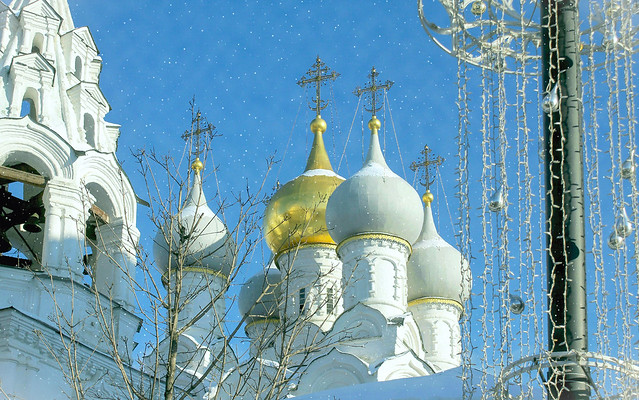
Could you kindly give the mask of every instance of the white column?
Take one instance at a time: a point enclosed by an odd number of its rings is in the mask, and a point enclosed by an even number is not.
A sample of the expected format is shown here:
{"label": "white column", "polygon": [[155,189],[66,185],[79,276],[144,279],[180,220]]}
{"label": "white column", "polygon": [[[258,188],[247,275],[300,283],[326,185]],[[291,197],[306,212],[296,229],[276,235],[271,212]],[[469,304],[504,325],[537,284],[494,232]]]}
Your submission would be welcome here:
{"label": "white column", "polygon": [[9,111],[9,117],[16,118],[20,117],[20,114],[22,105],[22,101],[25,90],[25,86],[22,84],[17,82],[16,79],[12,79],[13,88]]}
{"label": "white column", "polygon": [[53,46],[54,38],[54,33],[49,31],[44,35],[44,41],[43,45],[42,54],[45,58],[49,60],[53,60],[53,52],[54,44]]}
{"label": "white column", "polygon": [[86,194],[82,192],[79,185],[73,181],[61,178],[56,178],[48,182],[43,195],[43,200],[46,211],[46,215],[43,244],[43,265],[52,275],[71,277],[81,282],[84,268],[82,260],[85,248],[84,243],[85,228],[89,204],[89,200]]}
{"label": "white column", "polygon": [[313,323],[324,332],[330,329],[338,316],[342,313],[343,309],[341,277],[342,277],[342,264],[337,256],[334,245],[305,245],[290,250],[282,254],[277,258],[276,262],[282,274],[282,297],[280,308],[280,313],[286,316],[289,324],[299,319],[301,310],[304,323]]}
{"label": "white column", "polygon": [[459,321],[462,309],[460,304],[452,300],[425,298],[412,301],[409,308],[419,328],[425,354],[425,360],[430,362],[441,371],[461,366],[461,331]]}
{"label": "white column", "polygon": [[32,46],[33,42],[34,34],[31,29],[30,29],[25,26],[24,28],[23,26],[23,33],[21,46],[20,51],[22,53],[27,54],[31,53]]}
{"label": "white column", "polygon": [[96,228],[96,247],[94,275],[94,282],[98,291],[121,305],[131,312],[135,307],[134,286],[132,282],[135,278],[136,254],[136,248],[139,237],[139,231],[134,227],[127,224],[123,219],[119,218]]}
{"label": "white column", "polygon": [[44,74],[40,71],[40,88],[36,89],[39,93],[39,112],[37,116],[38,121],[42,124],[48,126],[50,122],[49,114],[53,111],[47,101],[49,97],[50,88],[48,84],[46,83]]}
{"label": "white column", "polygon": [[5,18],[5,22],[2,28],[2,31],[0,35],[0,52],[4,53],[6,50],[9,43],[9,38],[14,35],[11,35],[10,26],[10,18],[6,17],[8,18]]}
{"label": "white column", "polygon": [[407,281],[406,262],[411,252],[408,243],[400,239],[380,234],[374,234],[351,238],[344,241],[338,246],[338,253],[343,263],[342,285],[344,292],[344,309],[349,309],[360,303],[373,307],[389,317],[405,313],[407,309]]}

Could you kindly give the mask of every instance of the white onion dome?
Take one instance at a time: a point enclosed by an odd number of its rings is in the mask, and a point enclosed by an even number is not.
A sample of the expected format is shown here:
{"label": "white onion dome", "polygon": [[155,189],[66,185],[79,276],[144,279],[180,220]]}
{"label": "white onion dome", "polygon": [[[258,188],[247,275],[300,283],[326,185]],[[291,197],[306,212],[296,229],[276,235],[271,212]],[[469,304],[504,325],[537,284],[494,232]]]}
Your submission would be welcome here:
{"label": "white onion dome", "polygon": [[335,244],[327,230],[325,215],[326,206],[329,196],[345,180],[333,171],[324,143],[322,135],[326,130],[327,126],[325,121],[318,115],[309,125],[314,135],[314,139],[305,170],[303,174],[283,185],[271,198],[266,208],[263,221],[263,228],[266,241],[273,253],[277,255],[299,245],[314,244]]}
{"label": "white onion dome", "polygon": [[421,299],[430,299],[434,298],[457,301],[461,307],[469,297],[471,285],[471,278],[468,264],[459,251],[446,242],[438,233],[435,226],[430,205],[434,197],[428,191],[424,196],[425,207],[422,231],[418,239],[412,246],[412,254],[407,263],[408,303]]}
{"label": "white onion dome", "polygon": [[224,223],[209,207],[202,188],[202,180],[200,172],[203,166],[198,157],[191,167],[195,171],[192,185],[183,206],[176,216],[164,224],[165,228],[158,231],[154,240],[153,252],[156,263],[163,274],[167,273],[170,263],[172,270],[181,267],[198,268],[228,276],[232,266],[235,246]]}
{"label": "white onion dome", "polygon": [[259,272],[244,283],[240,291],[238,303],[238,307],[240,312],[246,319],[247,324],[257,321],[272,319],[279,319],[278,304],[280,293],[281,273],[276,267],[272,266],[263,271]]}
{"label": "white onion dome", "polygon": [[413,187],[389,169],[383,156],[379,143],[378,132],[382,124],[374,115],[368,125],[371,130],[371,141],[367,157],[362,168],[338,187],[329,199],[326,212],[326,219],[329,232],[335,242],[339,243],[350,237],[366,234],[383,234],[401,238],[412,244],[420,234],[420,222],[423,217],[420,197]]}

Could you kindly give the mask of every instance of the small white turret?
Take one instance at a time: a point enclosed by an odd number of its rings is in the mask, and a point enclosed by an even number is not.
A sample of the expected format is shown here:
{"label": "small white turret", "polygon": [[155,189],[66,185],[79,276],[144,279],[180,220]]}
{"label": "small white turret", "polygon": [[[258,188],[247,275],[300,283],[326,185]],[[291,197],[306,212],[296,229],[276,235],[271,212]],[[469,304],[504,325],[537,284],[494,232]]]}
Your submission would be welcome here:
{"label": "small white turret", "polygon": [[459,251],[442,239],[435,227],[430,204],[434,200],[429,190],[423,197],[425,206],[422,232],[413,246],[413,252],[407,266],[408,282],[408,308],[419,326],[425,353],[425,358],[442,371],[461,365],[461,335],[459,321],[464,305],[470,294],[471,282],[470,270],[468,264]]}
{"label": "small white turret", "polygon": [[190,335],[204,338],[210,336],[210,331],[218,331],[220,336],[222,335],[220,318],[225,314],[225,299],[223,293],[226,289],[228,276],[232,268],[235,246],[223,222],[208,206],[203,192],[200,172],[203,166],[198,157],[193,164],[194,175],[193,184],[182,209],[176,216],[170,219],[156,235],[153,248],[155,261],[167,282],[171,285],[177,272],[182,276],[182,289],[180,302],[186,304],[178,317],[183,322],[189,321],[214,300],[215,306],[210,310],[189,329]]}

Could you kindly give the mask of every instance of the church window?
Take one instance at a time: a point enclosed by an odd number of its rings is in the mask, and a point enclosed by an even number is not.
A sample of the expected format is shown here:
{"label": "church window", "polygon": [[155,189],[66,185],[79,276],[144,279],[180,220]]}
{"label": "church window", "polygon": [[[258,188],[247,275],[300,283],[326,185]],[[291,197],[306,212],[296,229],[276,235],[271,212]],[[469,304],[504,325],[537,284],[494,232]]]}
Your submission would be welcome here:
{"label": "church window", "polygon": [[330,287],[328,288],[327,289],[327,306],[326,304],[327,310],[327,314],[331,314],[333,312],[334,308],[333,289],[334,288]]}
{"label": "church window", "polygon": [[95,123],[93,118],[90,114],[86,113],[88,114],[84,114],[84,129],[87,143],[92,147],[96,147],[95,132]]}
{"label": "church window", "polygon": [[75,59],[75,67],[74,74],[78,80],[82,80],[82,60],[78,55]]}
{"label": "church window", "polygon": [[299,291],[299,308],[301,314],[304,310],[306,301],[306,292],[305,288],[301,288]]}
{"label": "church window", "polygon": [[35,106],[34,101],[28,98],[24,98],[22,102],[20,117],[30,116],[29,117],[33,120],[37,119],[36,118],[35,113]]}
{"label": "church window", "polygon": [[41,33],[37,33],[34,38],[31,51],[33,53],[41,53],[44,43],[44,37]]}

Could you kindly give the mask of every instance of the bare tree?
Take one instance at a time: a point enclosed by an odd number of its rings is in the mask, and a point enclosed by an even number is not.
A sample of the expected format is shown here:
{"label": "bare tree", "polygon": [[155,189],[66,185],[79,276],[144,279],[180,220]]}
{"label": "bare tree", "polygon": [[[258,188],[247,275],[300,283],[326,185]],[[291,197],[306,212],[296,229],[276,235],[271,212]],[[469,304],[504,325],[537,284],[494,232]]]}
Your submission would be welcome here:
{"label": "bare tree", "polygon": [[[115,249],[104,244],[114,235],[111,224],[104,224],[96,217],[86,236],[87,246],[93,253],[85,255],[88,283],[81,289],[93,292],[90,314],[79,316],[73,304],[69,307],[58,306],[54,284],[51,292],[62,349],[54,339],[42,336],[41,340],[56,359],[71,390],[69,397],[77,400],[89,398],[163,399],[167,400],[199,398],[220,399],[281,399],[295,383],[314,354],[335,344],[338,338],[319,327],[323,324],[317,310],[329,310],[325,318],[336,314],[337,304],[341,302],[341,290],[336,290],[330,297],[318,295],[311,299],[300,299],[300,293],[328,293],[321,271],[302,288],[289,293],[289,282],[295,278],[299,244],[279,257],[287,257],[281,266],[281,280],[275,282],[265,281],[249,310],[239,321],[229,315],[230,306],[225,304],[231,287],[239,284],[239,271],[251,261],[263,239],[261,229],[263,206],[267,200],[264,183],[274,163],[272,157],[266,160],[264,181],[255,189],[248,185],[239,193],[225,195],[219,189],[216,166],[209,165],[202,171],[202,164],[208,162],[209,143],[215,136],[215,128],[205,121],[192,103],[192,125],[185,135],[187,144],[182,154],[165,156],[144,150],[135,153],[149,199],[148,214],[157,232],[154,246],[160,246],[162,261],[141,246],[122,246]],[[98,259],[107,260],[119,270],[119,276],[132,294],[132,301],[140,322],[143,350],[135,349],[135,343],[122,335],[118,296],[110,286],[99,286],[95,283],[100,273]],[[274,299],[270,315],[258,315],[264,328],[252,331],[250,349],[242,353],[246,339],[242,328],[255,317],[253,310],[262,306],[265,298]],[[78,323],[79,318],[97,325],[98,343],[83,352],[76,351],[78,346],[85,346],[77,331],[87,325]],[[199,188],[203,180],[215,184],[216,193],[205,202]],[[99,357],[111,360],[111,367],[91,368]],[[122,234],[131,236],[122,243],[137,242],[136,232],[125,230]],[[128,257],[137,260],[134,269],[121,260]],[[92,218],[93,213],[77,223],[84,230],[85,221]],[[303,233],[310,227],[299,225],[298,230]],[[217,238],[209,245],[211,234]],[[317,210],[306,210],[311,216]]]}

